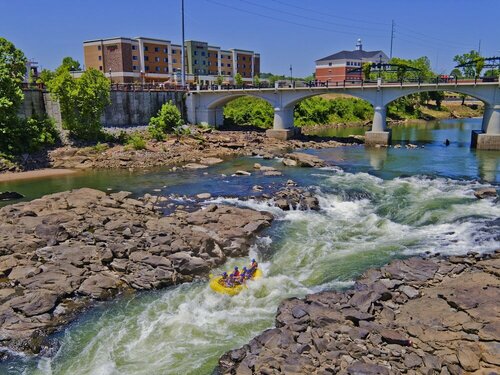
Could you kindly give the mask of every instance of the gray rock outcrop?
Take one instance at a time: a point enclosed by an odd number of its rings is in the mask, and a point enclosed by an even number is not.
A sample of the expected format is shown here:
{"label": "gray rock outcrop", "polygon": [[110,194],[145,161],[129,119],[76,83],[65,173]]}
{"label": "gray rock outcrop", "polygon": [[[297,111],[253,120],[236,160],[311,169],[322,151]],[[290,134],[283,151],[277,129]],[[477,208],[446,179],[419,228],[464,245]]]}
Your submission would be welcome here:
{"label": "gray rock outcrop", "polygon": [[500,252],[490,255],[480,256],[476,254],[461,257],[397,260],[378,270],[372,269],[364,273],[353,289],[345,292],[327,291],[307,296],[303,299],[292,298],[282,302],[277,311],[275,328],[268,329],[241,348],[230,351],[221,357],[215,373],[220,374],[472,374],[497,374],[500,367],[500,315],[497,310],[500,297]]}
{"label": "gray rock outcrop", "polygon": [[241,256],[246,254],[256,233],[269,225],[273,219],[269,213],[230,206],[213,204],[190,213],[178,210],[169,216],[162,217],[154,208],[154,197],[149,195],[143,200],[132,199],[127,191],[108,195],[101,191],[85,188],[50,195],[28,202],[8,206],[0,208],[0,345],[22,351],[37,352],[46,335],[72,319],[78,311],[91,304],[93,300],[107,299],[126,289],[135,290],[152,289],[190,281],[199,276],[207,276],[210,269],[223,263],[228,256]]}

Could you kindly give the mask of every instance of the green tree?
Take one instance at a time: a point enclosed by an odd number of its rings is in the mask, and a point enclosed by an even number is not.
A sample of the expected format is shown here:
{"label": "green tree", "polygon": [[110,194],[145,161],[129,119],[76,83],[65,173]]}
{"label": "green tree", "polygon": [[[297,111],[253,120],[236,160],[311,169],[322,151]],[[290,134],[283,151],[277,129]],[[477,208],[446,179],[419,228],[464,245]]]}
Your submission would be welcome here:
{"label": "green tree", "polygon": [[479,58],[480,56],[478,52],[472,49],[469,53],[465,53],[461,55],[456,55],[453,60],[459,65],[468,64],[468,65],[461,67],[462,72],[464,78],[474,78],[476,74],[476,67],[474,64],[470,64]]}
{"label": "green tree", "polygon": [[268,78],[270,86],[273,87],[274,87],[275,83],[279,80],[279,77],[275,75],[270,75]]}
{"label": "green tree", "polygon": [[53,71],[46,69],[42,69],[42,70],[39,75],[37,81],[37,83],[42,84],[47,84],[50,80],[54,78],[55,73]]}
{"label": "green tree", "polygon": [[451,76],[458,78],[463,78],[463,75],[461,70],[457,68],[454,68],[450,73]]}
{"label": "green tree", "polygon": [[484,68],[485,63],[485,59],[482,57],[480,57],[476,59],[475,62],[476,77],[480,77],[480,75],[482,71]]}
{"label": "green tree", "polygon": [[67,56],[68,57],[64,57],[62,61],[62,66],[63,66],[67,67],[69,71],[80,71],[81,69],[80,62],[76,60],[71,57]]}
{"label": "green tree", "polygon": [[12,119],[17,118],[17,112],[24,99],[24,97],[21,86],[26,72],[26,59],[22,51],[18,49],[9,41],[0,37],[0,130],[3,135],[8,129],[8,124]]}
{"label": "green tree", "polygon": [[368,80],[370,79],[370,75],[371,71],[372,63],[368,62],[364,62],[366,63],[363,63],[362,68],[364,79],[364,80]]}
{"label": "green tree", "polygon": [[272,106],[264,100],[258,98],[245,96],[236,99],[228,103],[224,108],[224,123],[227,125],[251,125],[266,128],[271,127],[273,123],[274,113]]}
{"label": "green tree", "polygon": [[54,76],[47,84],[49,90],[59,101],[63,123],[63,127],[69,131],[71,136],[84,140],[98,140],[102,135],[102,126],[100,119],[105,107],[110,103],[110,83],[103,73],[91,68],[84,72],[79,79],[75,79],[71,76],[70,71],[68,66],[63,64],[56,71]]}
{"label": "green tree", "polygon": [[215,80],[216,84],[220,86],[221,84],[222,86],[223,81],[223,77],[220,75],[218,75]]}
{"label": "green tree", "polygon": [[34,151],[43,146],[49,144],[53,144],[57,138],[57,134],[52,121],[46,118],[39,118],[35,116],[27,119],[21,119],[17,117],[18,110],[22,104],[24,97],[22,86],[26,69],[26,59],[22,51],[18,49],[9,41],[0,37],[0,149],[4,154],[12,155]]}
{"label": "green tree", "polygon": [[253,78],[253,83],[255,86],[259,86],[261,82],[260,83],[260,79],[258,75],[255,75]]}
{"label": "green tree", "polygon": [[173,131],[177,127],[183,124],[181,113],[172,101],[167,101],[169,102],[163,104],[161,108],[155,117],[151,117],[149,124],[148,129],[152,137],[158,140],[163,140],[166,134]]}
{"label": "green tree", "polygon": [[243,84],[243,79],[240,73],[236,73],[234,77],[235,84],[238,86],[242,86]]}
{"label": "green tree", "polygon": [[445,95],[443,91],[432,91],[428,93],[430,100],[434,100],[438,109],[441,109],[441,105],[443,100],[444,100]]}

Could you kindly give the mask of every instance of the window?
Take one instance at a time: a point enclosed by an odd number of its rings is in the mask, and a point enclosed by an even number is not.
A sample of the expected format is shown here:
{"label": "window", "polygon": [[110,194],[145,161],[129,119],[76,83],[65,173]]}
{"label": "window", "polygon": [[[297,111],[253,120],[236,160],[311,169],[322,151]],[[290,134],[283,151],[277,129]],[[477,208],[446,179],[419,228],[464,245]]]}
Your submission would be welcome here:
{"label": "window", "polygon": [[178,60],[174,59],[172,61],[174,64],[178,62],[176,61]]}
{"label": "window", "polygon": [[166,66],[164,69],[165,74],[166,73],[168,73],[168,69]]}
{"label": "window", "polygon": [[194,54],[195,56],[198,55],[198,51],[194,51]]}
{"label": "window", "polygon": [[227,55],[227,59],[231,59],[231,56],[229,55]]}
{"label": "window", "polygon": [[224,67],[224,63],[221,63],[221,67]]}
{"label": "window", "polygon": [[246,64],[243,64],[243,68],[246,68]]}
{"label": "window", "polygon": [[98,47],[98,51],[101,51],[101,46],[99,45],[100,46],[96,46]]}
{"label": "window", "polygon": [[166,63],[168,63],[168,58],[165,58],[162,60]]}
{"label": "window", "polygon": [[99,70],[102,71],[103,69],[103,67],[101,66],[99,66]]}
{"label": "window", "polygon": [[198,61],[196,60],[194,60],[194,65],[197,65],[198,63]]}
{"label": "window", "polygon": [[155,47],[154,50],[155,52],[159,52],[160,48],[159,50],[159,47]]}
{"label": "window", "polygon": [[155,57],[155,62],[160,62],[160,57]]}
{"label": "window", "polygon": [[175,50],[172,50],[172,54],[176,54],[177,50],[173,49]]}
{"label": "window", "polygon": [[208,56],[206,57],[211,57],[211,53],[209,52],[208,51]]}
{"label": "window", "polygon": [[231,64],[229,63],[227,63],[227,67],[231,67]]}
{"label": "window", "polygon": [[207,64],[209,66],[211,66],[211,62],[209,60]]}
{"label": "window", "polygon": [[216,52],[215,54],[215,58],[218,58],[218,54]]}
{"label": "window", "polygon": [[132,58],[135,62],[136,61],[138,60],[138,56],[132,56]]}
{"label": "window", "polygon": [[137,48],[137,46],[136,45],[132,45],[132,50],[136,50]]}
{"label": "window", "polygon": [[148,46],[144,46],[144,51],[148,51]]}
{"label": "window", "polygon": [[225,71],[221,71],[221,75],[225,75]]}
{"label": "window", "polygon": [[137,70],[138,67],[135,65],[133,65],[132,68],[134,71]]}
{"label": "window", "polygon": [[160,67],[157,66],[155,69],[157,72],[160,72]]}
{"label": "window", "polygon": [[205,51],[202,51],[201,54],[201,56],[205,56],[206,55]]}
{"label": "window", "polygon": [[149,66],[145,66],[145,71],[149,71]]}
{"label": "window", "polygon": [[244,60],[245,62],[246,58],[245,55],[244,57],[243,55],[242,60]]}
{"label": "window", "polygon": [[328,66],[332,66],[332,65],[331,61],[328,65]]}
{"label": "window", "polygon": [[164,48],[163,51],[164,53],[168,53],[168,49],[166,48]]}
{"label": "window", "polygon": [[102,61],[102,56],[98,56],[98,60],[101,61]]}
{"label": "window", "polygon": [[145,61],[149,61],[149,57],[148,56],[144,56],[144,59]]}
{"label": "window", "polygon": [[204,59],[202,62],[202,65],[206,65],[206,61]]}

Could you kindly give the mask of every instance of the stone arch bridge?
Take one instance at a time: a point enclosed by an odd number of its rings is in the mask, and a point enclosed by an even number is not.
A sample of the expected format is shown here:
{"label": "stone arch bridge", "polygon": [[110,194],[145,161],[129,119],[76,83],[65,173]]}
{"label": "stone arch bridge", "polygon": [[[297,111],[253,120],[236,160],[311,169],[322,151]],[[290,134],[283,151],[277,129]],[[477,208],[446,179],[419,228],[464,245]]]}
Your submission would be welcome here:
{"label": "stone arch bridge", "polygon": [[473,131],[471,145],[480,149],[489,149],[500,150],[500,82],[471,82],[463,82],[423,84],[413,83],[356,84],[328,87],[266,88],[236,89],[195,90],[188,93],[186,102],[187,108],[188,122],[195,124],[204,122],[216,127],[222,125],[223,119],[223,108],[225,104],[234,99],[243,96],[251,96],[263,99],[272,105],[274,109],[274,118],[273,129],[268,130],[268,136],[287,139],[297,134],[297,130],[294,126],[294,108],[297,103],[304,99],[318,95],[332,93],[349,95],[368,101],[374,108],[374,115],[372,129],[366,133],[366,144],[390,144],[391,134],[387,128],[386,119],[386,113],[387,105],[397,99],[414,93],[434,91],[446,91],[469,95],[476,98],[484,103],[484,112],[481,131]]}

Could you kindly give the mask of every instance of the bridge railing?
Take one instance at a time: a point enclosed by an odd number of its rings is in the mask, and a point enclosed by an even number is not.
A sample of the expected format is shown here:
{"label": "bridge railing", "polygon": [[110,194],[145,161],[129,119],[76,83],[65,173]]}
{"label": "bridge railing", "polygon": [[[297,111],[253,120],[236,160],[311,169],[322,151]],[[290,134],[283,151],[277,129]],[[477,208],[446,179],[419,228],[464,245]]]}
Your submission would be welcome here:
{"label": "bridge railing", "polygon": [[229,84],[221,85],[190,85],[189,90],[194,91],[216,91],[239,90],[245,90],[273,88],[289,88],[293,89],[298,88],[334,88],[357,87],[376,87],[381,85],[388,86],[410,86],[430,84],[436,85],[443,84],[447,85],[452,84],[456,85],[473,83],[474,84],[485,82],[498,82],[498,78],[487,77],[475,78],[461,78],[449,76],[439,76],[434,78],[425,80],[420,79],[412,80],[405,79],[403,80],[367,80],[357,79],[338,81],[310,81],[308,82],[298,81],[290,83],[278,83],[274,86],[266,83],[255,85],[233,85]]}

